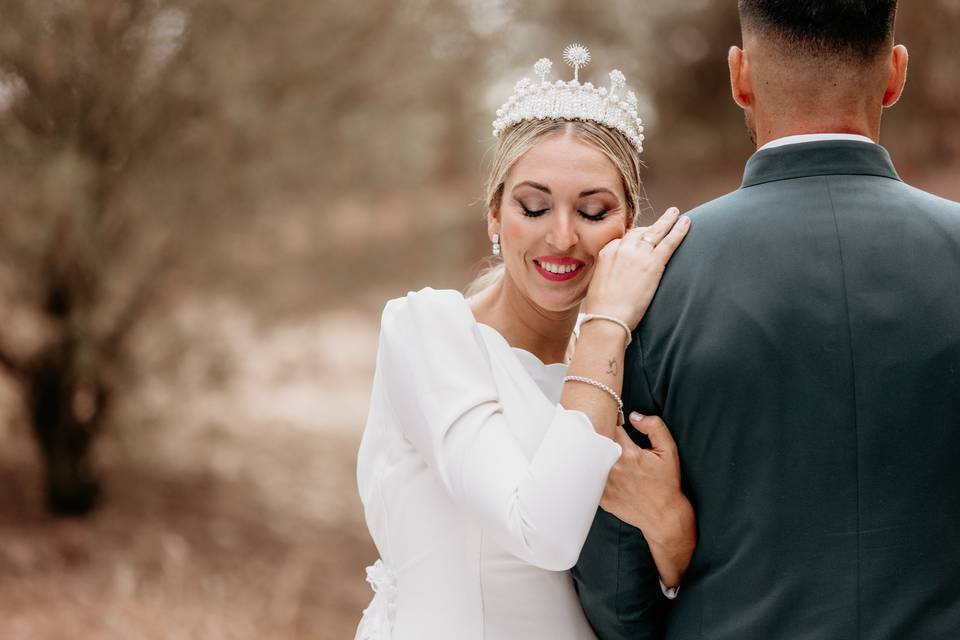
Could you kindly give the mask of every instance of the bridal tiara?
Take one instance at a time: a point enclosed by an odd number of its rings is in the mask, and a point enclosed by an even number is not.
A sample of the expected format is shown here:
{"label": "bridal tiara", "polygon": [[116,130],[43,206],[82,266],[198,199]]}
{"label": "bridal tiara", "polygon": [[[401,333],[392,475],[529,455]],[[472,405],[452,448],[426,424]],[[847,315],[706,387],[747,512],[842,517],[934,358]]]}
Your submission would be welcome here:
{"label": "bridal tiara", "polygon": [[533,68],[540,81],[536,82],[524,77],[516,83],[513,95],[496,111],[496,119],[493,123],[493,136],[497,137],[510,126],[526,120],[541,119],[585,120],[595,122],[620,131],[639,152],[643,151],[643,126],[637,110],[638,100],[633,91],[625,90],[625,76],[620,70],[613,70],[609,73],[610,87],[595,87],[591,82],[579,83],[579,70],[588,64],[591,56],[589,50],[581,44],[570,44],[563,50],[563,60],[574,69],[574,79],[567,82],[560,80],[552,83],[547,80],[553,65],[551,60],[542,58],[536,62]]}

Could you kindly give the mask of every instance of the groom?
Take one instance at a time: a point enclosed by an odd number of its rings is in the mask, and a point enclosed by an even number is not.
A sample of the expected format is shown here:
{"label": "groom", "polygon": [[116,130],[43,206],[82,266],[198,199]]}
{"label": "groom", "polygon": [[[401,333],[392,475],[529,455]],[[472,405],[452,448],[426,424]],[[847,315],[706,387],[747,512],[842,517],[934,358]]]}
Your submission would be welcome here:
{"label": "groom", "polygon": [[886,151],[877,143],[882,110],[898,100],[906,77],[907,50],[892,43],[896,0],[739,0],[744,45],[729,52],[731,88],[759,150],[747,163],[741,189],[691,211],[693,229],[670,263],[658,293],[628,351],[623,396],[627,410],[662,415],[677,440],[688,494],[698,514],[698,547],[677,596],[667,609],[641,532],[600,510],[574,573],[583,608],[599,637],[734,640],[960,639],[960,206],[910,187],[900,180]]}

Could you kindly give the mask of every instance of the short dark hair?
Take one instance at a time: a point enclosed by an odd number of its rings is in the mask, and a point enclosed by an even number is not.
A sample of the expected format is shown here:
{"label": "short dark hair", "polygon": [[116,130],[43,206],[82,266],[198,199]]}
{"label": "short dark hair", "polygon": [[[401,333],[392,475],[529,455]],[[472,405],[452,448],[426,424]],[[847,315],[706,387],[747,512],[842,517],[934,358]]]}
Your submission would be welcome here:
{"label": "short dark hair", "polygon": [[779,40],[787,47],[805,55],[846,57],[853,56],[863,61],[877,56],[892,36],[898,0],[738,0],[742,27],[755,30],[762,34]]}

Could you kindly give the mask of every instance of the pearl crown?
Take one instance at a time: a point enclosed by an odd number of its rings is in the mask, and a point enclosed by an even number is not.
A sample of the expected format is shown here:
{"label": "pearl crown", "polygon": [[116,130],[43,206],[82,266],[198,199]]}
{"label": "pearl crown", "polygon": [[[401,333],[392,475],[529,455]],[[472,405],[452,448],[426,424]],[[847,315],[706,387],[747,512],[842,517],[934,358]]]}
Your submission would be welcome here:
{"label": "pearl crown", "polygon": [[615,69],[609,73],[610,87],[596,87],[590,82],[580,84],[578,77],[579,69],[590,61],[590,54],[586,47],[579,44],[567,45],[564,51],[564,60],[574,68],[574,79],[567,82],[560,80],[551,83],[546,79],[552,68],[552,61],[543,57],[534,64],[534,73],[539,76],[539,83],[524,77],[516,83],[514,92],[496,112],[496,118],[493,123],[493,135],[498,138],[502,132],[511,126],[525,120],[541,119],[585,120],[595,122],[620,131],[639,152],[643,151],[644,130],[637,109],[638,100],[633,91],[625,90],[625,74]]}

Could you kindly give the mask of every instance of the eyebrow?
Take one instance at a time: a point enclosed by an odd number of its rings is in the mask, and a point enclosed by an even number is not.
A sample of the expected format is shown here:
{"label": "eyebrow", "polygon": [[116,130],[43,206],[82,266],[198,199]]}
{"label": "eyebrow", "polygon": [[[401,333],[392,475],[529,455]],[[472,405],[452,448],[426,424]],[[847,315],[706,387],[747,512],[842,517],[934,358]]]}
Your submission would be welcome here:
{"label": "eyebrow", "polygon": [[[578,197],[582,198],[600,193],[606,193],[616,198],[616,195],[611,190],[602,187],[581,192]],[[521,186],[529,186],[551,195],[551,191],[547,186],[531,181],[524,181],[516,185],[514,189]]]}

